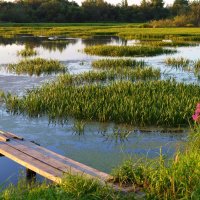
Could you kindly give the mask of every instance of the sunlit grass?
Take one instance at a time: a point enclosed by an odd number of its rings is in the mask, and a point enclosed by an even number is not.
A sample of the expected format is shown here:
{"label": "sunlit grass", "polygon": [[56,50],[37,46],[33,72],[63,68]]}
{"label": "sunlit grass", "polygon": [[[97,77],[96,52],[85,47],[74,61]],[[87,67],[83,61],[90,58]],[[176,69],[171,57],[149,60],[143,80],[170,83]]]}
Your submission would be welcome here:
{"label": "sunlit grass", "polygon": [[33,49],[27,48],[26,48],[22,50],[17,52],[18,55],[24,57],[36,56],[37,55],[37,51]]}
{"label": "sunlit grass", "polygon": [[62,72],[63,73],[67,71],[66,67],[62,65],[59,61],[55,60],[47,60],[40,58],[35,58],[37,59],[23,60],[16,64],[9,64],[7,68],[8,68],[8,71],[17,73],[18,74],[27,74],[31,76],[34,75],[40,76],[42,74],[46,74],[57,73]]}
{"label": "sunlit grass", "polygon": [[142,61],[138,61],[130,59],[100,59],[102,60],[97,60],[92,62],[92,67],[93,67],[97,69],[110,69],[123,68],[127,68],[144,67],[145,66],[145,62],[141,60]]}
{"label": "sunlit grass", "polygon": [[176,58],[169,58],[171,57],[165,59],[165,63],[170,66],[178,68],[189,68],[190,62],[190,60],[182,57]]}
{"label": "sunlit grass", "polygon": [[177,151],[172,159],[166,158],[161,152],[159,157],[155,159],[141,159],[137,161],[132,160],[128,160],[122,165],[114,170],[113,173],[116,182],[120,182],[122,186],[123,185],[128,185],[133,187],[136,191],[141,190],[146,193],[145,199],[168,199],[172,200],[181,199],[198,199],[200,194],[200,178],[199,180],[200,172],[200,147],[199,143],[200,139],[200,135],[198,131],[191,140],[186,144],[183,152]]}
{"label": "sunlit grass", "polygon": [[101,45],[97,46],[91,46],[87,47],[84,49],[85,53],[92,55],[106,56],[119,57],[123,57],[140,56],[154,56],[162,54],[171,54],[176,52],[176,50],[169,49],[165,49],[161,47],[149,46],[114,46]]}

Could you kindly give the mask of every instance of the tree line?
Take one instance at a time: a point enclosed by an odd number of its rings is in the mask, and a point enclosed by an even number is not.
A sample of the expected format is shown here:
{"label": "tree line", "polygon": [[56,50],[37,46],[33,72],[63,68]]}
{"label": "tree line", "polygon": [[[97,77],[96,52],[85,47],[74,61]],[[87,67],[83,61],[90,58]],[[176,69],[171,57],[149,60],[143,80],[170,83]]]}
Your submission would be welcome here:
{"label": "tree line", "polygon": [[19,23],[26,22],[32,23],[30,22],[61,22],[59,23],[68,22],[145,22],[153,20],[157,20],[161,19],[172,18],[178,15],[187,15],[188,12],[192,12],[193,4],[197,3],[199,7],[199,0],[191,3],[187,0],[175,0],[171,6],[164,6],[163,0],[142,0],[141,5],[128,5],[127,0],[122,0],[121,4],[113,5],[103,0],[87,0],[83,1],[80,7],[76,2],[72,1],[64,0],[17,0],[13,2],[7,2],[0,0],[0,22],[15,22]]}

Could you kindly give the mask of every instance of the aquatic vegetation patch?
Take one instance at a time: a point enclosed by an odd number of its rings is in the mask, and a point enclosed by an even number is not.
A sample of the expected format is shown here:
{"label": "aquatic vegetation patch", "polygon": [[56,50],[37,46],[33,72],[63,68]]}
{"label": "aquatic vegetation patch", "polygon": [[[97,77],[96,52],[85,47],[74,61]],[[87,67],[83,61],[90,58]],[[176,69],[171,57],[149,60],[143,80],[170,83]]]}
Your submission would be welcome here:
{"label": "aquatic vegetation patch", "polygon": [[29,48],[26,48],[22,50],[17,52],[18,55],[24,57],[36,56],[37,55],[37,51],[33,49]]}
{"label": "aquatic vegetation patch", "polygon": [[33,59],[23,60],[16,64],[9,64],[7,68],[9,72],[14,72],[18,74],[29,74],[30,76],[35,75],[39,76],[42,74],[47,74],[56,73],[60,73],[58,72],[64,73],[67,71],[66,67],[56,60],[47,60],[40,58],[37,58]]}
{"label": "aquatic vegetation patch", "polygon": [[168,57],[170,58],[166,58],[164,62],[168,65],[173,66],[171,67],[182,68],[189,68],[190,60],[182,57],[176,58],[172,58]]}
{"label": "aquatic vegetation patch", "polygon": [[131,59],[100,59],[102,60],[93,61],[92,63],[92,67],[93,67],[97,69],[111,69],[122,68],[126,68],[131,67],[129,68],[140,67],[144,67],[146,65],[144,61],[140,60],[142,61],[138,61]]}
{"label": "aquatic vegetation patch", "polygon": [[40,88],[35,89],[28,91],[26,95],[22,97],[13,96],[11,95],[5,96],[5,99],[7,110],[15,114],[19,114],[23,113],[34,118],[43,115],[47,115],[50,121],[58,121],[65,120],[69,117],[73,117],[82,120],[94,120],[102,122],[112,121],[118,123],[126,123],[134,125],[144,126],[153,125],[158,126],[173,127],[188,126],[190,122],[194,107],[193,105],[199,100],[200,88],[199,86],[190,84],[178,83],[171,81],[150,81],[146,82],[142,81],[137,82],[121,81],[114,82],[106,85],[99,84],[81,85],[82,86],[67,85],[63,82],[58,81],[50,84],[46,84]]}
{"label": "aquatic vegetation patch", "polygon": [[108,71],[96,71],[98,72],[93,71],[85,72],[81,74],[75,75],[65,74],[58,77],[58,81],[63,84],[70,85],[75,85],[88,84],[96,82],[102,82],[120,80],[129,80],[133,81],[140,80],[158,80],[161,76],[160,70],[158,69],[153,69],[152,67],[148,67],[144,68],[137,67],[133,69],[120,68],[107,70]]}
{"label": "aquatic vegetation patch", "polygon": [[77,134],[78,135],[84,135],[85,129],[85,125],[87,124],[83,121],[75,121],[73,127],[73,133]]}
{"label": "aquatic vegetation patch", "polygon": [[154,56],[162,54],[171,54],[176,52],[176,50],[161,48],[163,47],[147,46],[112,46],[102,45],[98,45],[96,46],[91,46],[87,47],[84,49],[85,53],[92,55],[107,56],[118,57],[125,56],[123,57],[140,56]]}

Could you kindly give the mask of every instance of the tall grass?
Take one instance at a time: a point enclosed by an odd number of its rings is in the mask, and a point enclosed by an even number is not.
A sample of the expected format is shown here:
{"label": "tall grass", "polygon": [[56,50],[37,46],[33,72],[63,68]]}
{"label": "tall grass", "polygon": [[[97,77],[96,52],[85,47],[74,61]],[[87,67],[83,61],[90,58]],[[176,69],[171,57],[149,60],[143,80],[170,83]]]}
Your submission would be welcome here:
{"label": "tall grass", "polygon": [[91,46],[87,47],[84,49],[85,53],[92,55],[107,56],[118,57],[122,56],[126,57],[137,56],[154,56],[162,54],[171,54],[176,52],[176,50],[169,49],[165,49],[161,47],[151,46],[112,46],[100,45],[98,46]]}
{"label": "tall grass", "polygon": [[200,132],[197,132],[195,135],[186,146],[184,151],[176,153],[173,159],[166,159],[164,155],[161,153],[159,158],[152,160],[145,160],[133,161],[129,160],[125,162],[122,166],[118,168],[113,171],[113,175],[115,176],[115,181],[124,184],[132,185],[133,188],[142,190],[146,192],[146,196],[145,199],[164,199],[168,200],[185,199],[199,199],[200,193],[200,142]]}
{"label": "tall grass", "polygon": [[23,60],[16,64],[9,64],[8,67],[7,67],[10,72],[14,72],[18,74],[29,74],[30,76],[35,75],[39,76],[42,74],[47,74],[63,72],[63,73],[67,71],[66,67],[62,65],[59,61],[55,60],[47,60],[40,58],[37,58],[33,59]]}
{"label": "tall grass", "polygon": [[129,124],[144,126],[149,125],[177,127],[182,126],[188,126],[193,112],[194,106],[199,100],[200,88],[199,86],[190,84],[178,83],[171,81],[158,81],[138,82],[134,83],[127,81],[120,81],[112,83],[108,85],[96,84],[79,86],[67,85],[63,82],[58,81],[53,83],[44,85],[40,88],[31,90],[23,97],[19,97],[8,95],[5,99],[8,111],[18,114],[23,113],[33,117],[37,117],[43,115],[48,115],[50,120],[66,120],[69,116],[77,118],[77,119],[96,120],[103,122],[112,121],[119,123],[131,123]]}
{"label": "tall grass", "polygon": [[134,199],[133,194],[125,196],[119,193],[115,192],[110,188],[101,184],[96,180],[89,179],[84,176],[74,176],[69,174],[64,176],[62,183],[58,185],[52,184],[51,185],[43,183],[44,184],[27,185],[25,181],[23,180],[20,181],[16,187],[12,185],[0,193],[0,199],[5,200],[37,200],[46,199],[51,200],[60,199],[77,200],[75,199],[84,200],[97,200],[102,199],[111,200],[130,199],[128,198]]}
{"label": "tall grass", "polygon": [[194,61],[194,68],[197,70],[199,70],[200,68],[200,59],[196,61]]}

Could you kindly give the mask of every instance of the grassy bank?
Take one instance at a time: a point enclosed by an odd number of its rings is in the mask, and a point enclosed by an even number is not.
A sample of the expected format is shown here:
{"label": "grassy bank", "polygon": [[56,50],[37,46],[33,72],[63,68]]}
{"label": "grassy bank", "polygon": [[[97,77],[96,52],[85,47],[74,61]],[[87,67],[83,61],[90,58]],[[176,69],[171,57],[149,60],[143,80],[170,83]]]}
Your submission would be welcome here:
{"label": "grassy bank", "polygon": [[125,196],[119,193],[115,192],[110,188],[106,186],[103,186],[96,180],[87,179],[84,175],[82,176],[78,176],[66,175],[63,179],[62,183],[58,185],[54,184],[48,185],[50,184],[39,184],[31,185],[22,180],[19,182],[17,186],[11,186],[6,189],[0,193],[0,199],[5,200],[37,200],[41,199],[56,200],[60,199],[77,200],[75,199],[84,200],[96,200],[103,199],[110,200],[131,199],[135,199],[134,194],[130,194]]}
{"label": "grassy bank", "polygon": [[127,161],[121,166],[115,170],[113,172],[116,181],[122,184],[131,185],[136,191],[139,190],[145,191],[146,195],[145,199],[171,200],[184,199],[188,200],[191,199],[195,200],[199,199],[200,193],[200,133],[199,127],[195,134],[194,133],[187,144],[185,144],[185,148],[183,152],[177,151],[173,159],[168,159],[161,153],[157,159],[151,160],[142,160],[137,161],[129,160]]}
{"label": "grassy bank", "polygon": [[32,34],[36,36],[44,35],[47,36],[54,36],[56,35],[72,37],[87,37],[103,35],[113,35],[122,37],[128,39],[141,39],[145,40],[160,39],[176,39],[183,40],[200,41],[200,32],[199,28],[140,28],[141,24],[114,23],[76,23],[62,24],[52,23],[48,24],[44,23],[38,24],[7,24],[3,23],[5,24],[1,24],[0,31],[0,36],[7,37],[12,37],[16,35],[22,34],[26,35],[27,34]]}

